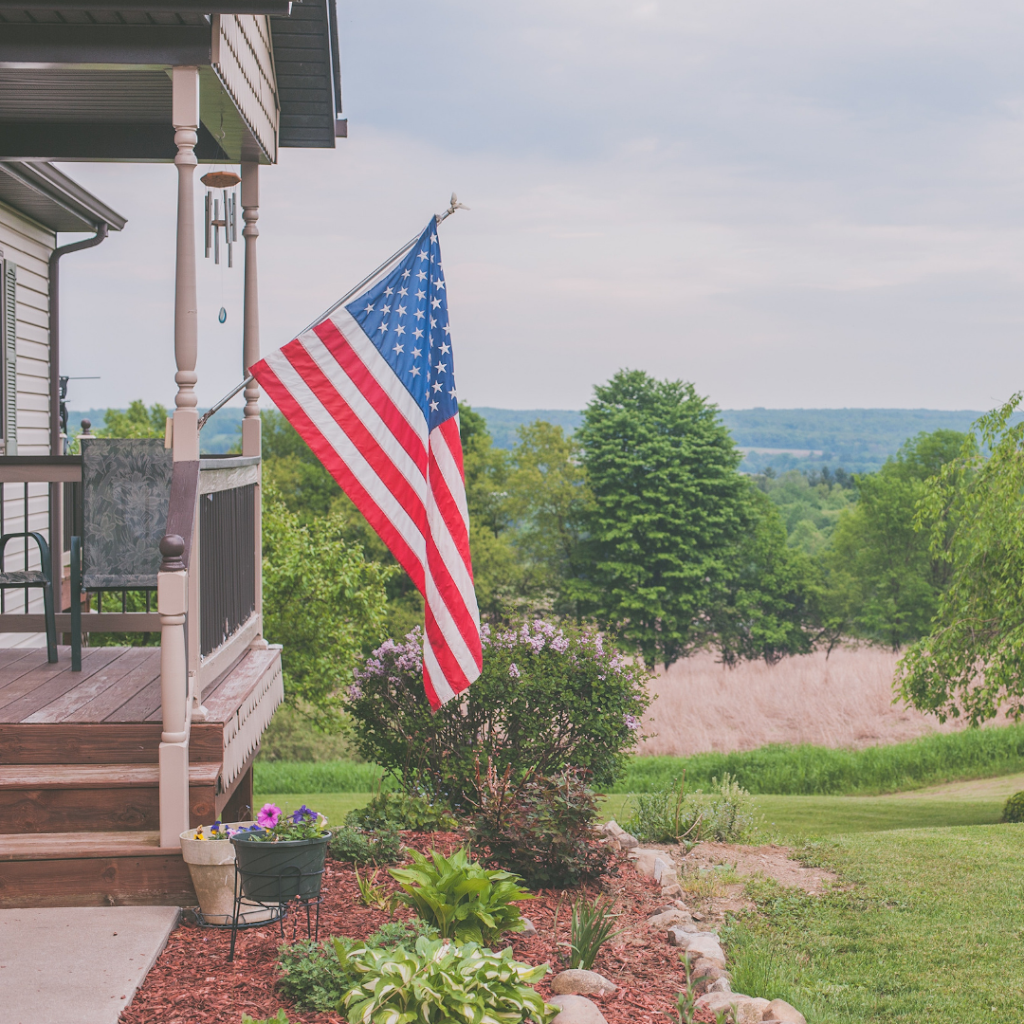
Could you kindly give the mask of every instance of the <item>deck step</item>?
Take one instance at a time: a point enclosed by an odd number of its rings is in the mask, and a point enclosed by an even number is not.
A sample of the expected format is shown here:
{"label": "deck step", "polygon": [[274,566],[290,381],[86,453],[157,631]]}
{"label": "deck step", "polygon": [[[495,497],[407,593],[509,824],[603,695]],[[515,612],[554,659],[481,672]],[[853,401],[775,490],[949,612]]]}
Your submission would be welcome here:
{"label": "deck step", "polygon": [[154,831],[139,832],[53,833],[42,835],[0,836],[0,908],[59,906],[159,905],[191,906],[197,902],[180,848],[159,847],[159,833]]}
{"label": "deck step", "polygon": [[[27,765],[0,765],[0,790],[23,789],[70,789],[129,788],[159,786],[159,766],[155,764]],[[220,763],[204,762],[189,764],[190,785],[215,785],[221,770]]]}
{"label": "deck step", "polygon": [[139,831],[131,832],[120,831],[116,832],[68,832],[58,833],[7,835],[0,836],[0,861],[28,859],[71,859],[87,857],[142,856],[157,855],[181,851],[160,848],[158,831]]}
{"label": "deck step", "polygon": [[[0,834],[30,833],[37,834],[72,832],[150,831],[159,828],[159,766],[154,764],[107,764],[103,765],[0,765]],[[204,761],[190,766],[190,804],[199,820],[213,820],[221,765]]]}

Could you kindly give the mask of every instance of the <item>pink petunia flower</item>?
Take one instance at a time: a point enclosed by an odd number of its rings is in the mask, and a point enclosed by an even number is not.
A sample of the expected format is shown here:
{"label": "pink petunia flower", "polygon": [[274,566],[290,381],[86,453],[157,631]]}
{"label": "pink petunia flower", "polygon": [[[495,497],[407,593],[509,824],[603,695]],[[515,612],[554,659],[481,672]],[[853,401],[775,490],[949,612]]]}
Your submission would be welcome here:
{"label": "pink petunia flower", "polygon": [[280,808],[270,803],[266,803],[259,811],[257,817],[257,822],[261,827],[268,828],[272,828],[276,826],[282,812]]}

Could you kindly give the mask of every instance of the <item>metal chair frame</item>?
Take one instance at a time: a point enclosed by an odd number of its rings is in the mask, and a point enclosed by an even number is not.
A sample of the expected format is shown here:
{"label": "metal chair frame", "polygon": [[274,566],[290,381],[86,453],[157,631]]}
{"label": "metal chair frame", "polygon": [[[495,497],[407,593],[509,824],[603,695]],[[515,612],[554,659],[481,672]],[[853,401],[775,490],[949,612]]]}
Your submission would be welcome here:
{"label": "metal chair frame", "polygon": [[[44,611],[46,627],[48,662],[52,664],[58,661],[52,566],[50,548],[42,534],[36,531],[27,531],[0,535],[0,590],[43,588]],[[5,580],[6,572],[3,568],[7,542],[16,538],[34,539],[39,548],[42,580]]]}

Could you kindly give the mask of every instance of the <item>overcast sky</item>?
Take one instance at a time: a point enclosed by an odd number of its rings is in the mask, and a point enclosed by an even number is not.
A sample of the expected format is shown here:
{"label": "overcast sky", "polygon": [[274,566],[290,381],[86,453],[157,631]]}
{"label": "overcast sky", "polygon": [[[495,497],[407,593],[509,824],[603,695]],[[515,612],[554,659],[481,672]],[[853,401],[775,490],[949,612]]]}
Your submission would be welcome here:
{"label": "overcast sky", "polygon": [[[279,166],[263,169],[260,250],[262,347],[277,348],[444,207],[453,188],[468,206],[441,229],[460,397],[474,405],[581,409],[597,384],[624,366],[690,381],[721,406],[991,408],[1024,382],[1024,6],[1004,0],[867,0],[845,5],[796,0],[718,0],[714,3],[542,0],[497,5],[471,0],[339,0],[348,137],[333,151],[282,150]],[[103,377],[72,384],[72,408],[173,399],[172,310],[175,184],[172,166],[71,164],[62,167],[129,219],[122,235],[62,261],[63,372]],[[200,403],[211,404],[240,379],[241,261],[230,272],[200,258]]]}

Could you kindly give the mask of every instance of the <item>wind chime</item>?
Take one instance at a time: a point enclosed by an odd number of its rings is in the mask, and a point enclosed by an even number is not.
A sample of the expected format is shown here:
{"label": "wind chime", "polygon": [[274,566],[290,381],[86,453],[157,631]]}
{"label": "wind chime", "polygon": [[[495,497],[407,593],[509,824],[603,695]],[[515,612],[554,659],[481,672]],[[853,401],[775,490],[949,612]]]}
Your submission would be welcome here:
{"label": "wind chime", "polygon": [[[237,197],[234,191],[228,192],[240,183],[240,178],[238,174],[228,171],[211,171],[201,177],[201,182],[208,187],[205,199],[205,258],[210,258],[212,249],[215,265],[220,265],[220,230],[223,229],[228,268],[233,268],[233,245],[237,240]],[[222,305],[218,314],[218,320],[222,325],[227,319],[227,309]],[[223,213],[221,209],[221,200],[214,195],[213,189],[221,189],[223,198]]]}

